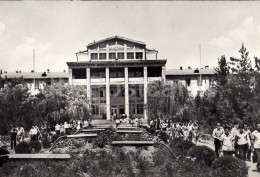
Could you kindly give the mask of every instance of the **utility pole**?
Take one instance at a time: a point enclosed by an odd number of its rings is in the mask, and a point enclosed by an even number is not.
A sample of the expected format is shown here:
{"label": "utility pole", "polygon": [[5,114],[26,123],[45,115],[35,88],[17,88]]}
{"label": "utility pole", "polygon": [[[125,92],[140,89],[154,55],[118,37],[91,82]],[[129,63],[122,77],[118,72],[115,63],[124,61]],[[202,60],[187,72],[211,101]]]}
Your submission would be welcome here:
{"label": "utility pole", "polygon": [[200,76],[199,80],[200,88],[200,93],[202,90],[202,82],[201,69],[201,45],[199,45],[199,49],[200,59],[200,66],[199,70]]}
{"label": "utility pole", "polygon": [[35,49],[33,49],[33,64],[34,78],[34,89],[33,87],[34,93],[34,98],[35,96],[35,87],[36,89],[35,85],[36,81],[35,83]]}

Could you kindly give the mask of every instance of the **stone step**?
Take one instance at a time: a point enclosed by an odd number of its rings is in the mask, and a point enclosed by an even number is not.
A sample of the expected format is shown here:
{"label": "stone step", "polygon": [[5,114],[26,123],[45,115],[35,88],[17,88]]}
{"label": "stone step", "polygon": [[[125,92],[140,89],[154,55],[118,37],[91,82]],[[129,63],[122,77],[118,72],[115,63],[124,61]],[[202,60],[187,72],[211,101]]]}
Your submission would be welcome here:
{"label": "stone step", "polygon": [[140,134],[144,131],[138,130],[118,130],[115,132],[120,133],[132,133],[135,134],[133,133]]}
{"label": "stone step", "polygon": [[98,129],[83,129],[77,131],[79,132],[98,132],[105,131],[105,129],[100,129],[102,128]]}
{"label": "stone step", "polygon": [[122,145],[129,146],[150,146],[154,145],[154,142],[152,141],[113,141],[112,144],[114,146],[124,146]]}
{"label": "stone step", "polygon": [[136,127],[127,127],[119,126],[121,127],[117,127],[117,129],[130,129],[133,130],[138,128]]}
{"label": "stone step", "polygon": [[9,159],[59,159],[63,160],[61,159],[67,160],[65,159],[69,159],[72,157],[68,154],[9,154],[7,155]]}
{"label": "stone step", "polygon": [[92,137],[97,137],[97,134],[76,134],[74,135],[66,135],[67,138],[79,138]]}

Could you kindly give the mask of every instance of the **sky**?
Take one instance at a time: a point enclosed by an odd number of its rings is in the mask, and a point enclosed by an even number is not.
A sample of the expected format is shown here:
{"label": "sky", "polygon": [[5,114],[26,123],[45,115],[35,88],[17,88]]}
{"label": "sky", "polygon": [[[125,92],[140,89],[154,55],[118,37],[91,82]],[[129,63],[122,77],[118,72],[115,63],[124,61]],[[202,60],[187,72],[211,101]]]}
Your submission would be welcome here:
{"label": "sky", "polygon": [[33,69],[33,49],[35,49],[36,67],[36,71],[44,71],[49,68],[52,71],[58,71],[69,70],[65,62],[76,61],[76,57],[75,53],[80,50],[85,50],[88,43],[116,35],[140,41],[145,42],[148,49],[155,49],[159,51],[158,58],[163,59],[167,59],[166,69],[185,68],[189,66],[197,69],[200,65],[200,58],[199,45],[201,45],[201,67],[208,65],[211,67],[217,66],[218,58],[225,54],[226,58],[235,57],[239,57],[239,50],[243,43],[248,50],[250,58],[256,56],[260,57],[260,2],[229,2],[225,1],[219,2],[215,1],[211,2],[193,2],[189,1],[177,2],[127,2],[123,1],[119,2],[82,2],[77,1],[71,2],[64,2],[0,1],[0,69],[10,72],[21,71],[29,71]]}

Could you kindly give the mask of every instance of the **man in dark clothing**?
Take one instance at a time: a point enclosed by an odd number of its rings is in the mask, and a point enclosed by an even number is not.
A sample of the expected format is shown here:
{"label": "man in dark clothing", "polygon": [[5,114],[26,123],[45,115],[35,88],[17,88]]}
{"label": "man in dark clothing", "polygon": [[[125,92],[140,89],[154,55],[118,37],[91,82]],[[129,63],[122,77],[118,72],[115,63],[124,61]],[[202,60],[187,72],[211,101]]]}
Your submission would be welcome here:
{"label": "man in dark clothing", "polygon": [[14,147],[15,149],[16,144],[17,132],[17,128],[16,130],[15,126],[12,126],[11,131],[10,129],[11,141],[11,151]]}

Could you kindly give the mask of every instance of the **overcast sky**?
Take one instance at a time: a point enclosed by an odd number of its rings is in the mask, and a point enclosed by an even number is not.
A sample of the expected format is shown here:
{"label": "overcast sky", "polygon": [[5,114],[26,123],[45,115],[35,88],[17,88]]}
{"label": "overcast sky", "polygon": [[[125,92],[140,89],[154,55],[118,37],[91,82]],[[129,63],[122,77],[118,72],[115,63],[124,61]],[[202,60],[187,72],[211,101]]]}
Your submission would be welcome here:
{"label": "overcast sky", "polygon": [[199,45],[202,45],[202,66],[208,65],[211,67],[216,66],[218,57],[225,54],[228,58],[231,56],[239,56],[238,52],[243,42],[249,51],[251,59],[255,55],[260,57],[260,2],[13,2],[9,1],[5,2],[0,2],[0,69],[11,72],[16,70],[29,71],[33,68],[33,49],[36,49],[36,70],[41,71],[48,69],[52,71],[60,71],[68,69],[66,61],[76,61],[75,52],[86,49],[86,45],[91,42],[116,35],[144,42],[147,44],[147,48],[159,50],[158,57],[168,61],[166,67],[168,69],[190,66],[194,68],[199,67]]}

